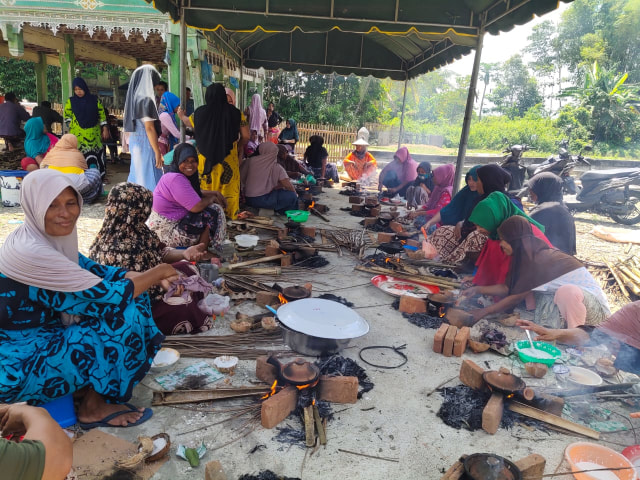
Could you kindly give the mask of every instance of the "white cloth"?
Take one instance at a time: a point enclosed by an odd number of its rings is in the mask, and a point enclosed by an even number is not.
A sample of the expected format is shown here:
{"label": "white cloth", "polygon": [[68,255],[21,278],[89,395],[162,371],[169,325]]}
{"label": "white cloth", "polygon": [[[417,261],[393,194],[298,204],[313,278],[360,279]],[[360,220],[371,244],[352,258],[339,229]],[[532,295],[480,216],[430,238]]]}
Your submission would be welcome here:
{"label": "white cloth", "polygon": [[575,285],[592,294],[599,301],[609,314],[611,313],[607,298],[598,284],[586,267],[582,267],[567,273],[547,283],[533,289],[533,291],[546,292],[551,293],[557,291],[562,285]]}
{"label": "white cloth", "polygon": [[159,118],[155,99],[154,84],[160,80],[160,76],[157,70],[151,65],[142,65],[133,72],[130,80],[125,103],[124,116],[124,132],[135,132],[136,120],[143,119],[148,119],[144,121],[154,121]]}
{"label": "white cloth", "polygon": [[77,234],[76,228],[68,236],[49,236],[45,230],[45,216],[48,209],[57,196],[69,187],[73,188],[77,195],[81,210],[82,199],[74,179],[79,176],[66,174],[50,169],[41,169],[29,173],[24,179],[21,189],[21,203],[25,216],[25,223],[9,235],[0,249],[0,272],[12,279],[23,284],[54,291],[65,292],[81,291],[97,285],[102,279],[79,266]]}

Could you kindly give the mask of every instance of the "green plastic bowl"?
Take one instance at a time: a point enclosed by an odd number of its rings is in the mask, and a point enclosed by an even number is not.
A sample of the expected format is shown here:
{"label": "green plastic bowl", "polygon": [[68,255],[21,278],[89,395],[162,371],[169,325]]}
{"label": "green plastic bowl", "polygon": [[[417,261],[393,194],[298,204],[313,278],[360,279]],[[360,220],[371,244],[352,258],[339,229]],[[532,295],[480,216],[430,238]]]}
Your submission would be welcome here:
{"label": "green plastic bowl", "polygon": [[301,223],[306,222],[308,218],[310,213],[309,211],[297,210],[290,210],[285,212],[285,215],[291,220],[295,222]]}
{"label": "green plastic bowl", "polygon": [[521,340],[516,343],[516,347],[520,360],[526,363],[530,362],[541,363],[550,366],[554,364],[555,362],[562,354],[560,350],[551,344],[545,342],[537,341],[533,341],[534,348],[552,355],[552,358],[539,358],[533,357],[521,352],[521,349],[531,348],[531,346],[528,340]]}

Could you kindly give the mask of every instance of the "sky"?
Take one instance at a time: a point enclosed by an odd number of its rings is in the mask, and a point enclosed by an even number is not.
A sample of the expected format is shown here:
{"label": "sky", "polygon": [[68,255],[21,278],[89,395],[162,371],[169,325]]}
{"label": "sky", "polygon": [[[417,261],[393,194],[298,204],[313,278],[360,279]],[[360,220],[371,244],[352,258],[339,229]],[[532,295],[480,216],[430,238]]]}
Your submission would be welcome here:
{"label": "sky", "polygon": [[[528,43],[527,38],[531,33],[534,26],[544,21],[549,20],[555,23],[559,22],[561,14],[569,7],[570,3],[560,3],[559,8],[541,17],[536,17],[531,21],[521,26],[517,26],[509,32],[504,32],[499,35],[485,35],[481,57],[481,63],[493,63],[504,62],[517,53],[522,53],[524,48]],[[472,53],[454,62],[445,68],[461,75],[470,75],[471,73],[475,54],[475,50]]]}

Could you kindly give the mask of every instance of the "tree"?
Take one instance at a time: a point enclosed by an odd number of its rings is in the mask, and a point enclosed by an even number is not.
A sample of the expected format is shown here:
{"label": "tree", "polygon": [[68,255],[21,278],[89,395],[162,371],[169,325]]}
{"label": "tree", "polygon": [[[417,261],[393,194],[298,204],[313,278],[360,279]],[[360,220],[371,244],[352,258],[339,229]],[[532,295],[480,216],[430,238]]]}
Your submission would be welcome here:
{"label": "tree", "polygon": [[[21,99],[34,102],[37,100],[36,96],[35,65],[31,62],[15,58],[8,58],[0,57],[0,90],[6,92],[13,91]],[[61,89],[60,68],[49,65],[47,68],[47,85],[49,101],[54,102],[61,102]]]}
{"label": "tree", "polygon": [[491,80],[491,72],[496,69],[497,63],[481,63],[480,68],[484,86],[483,85],[483,89],[480,103],[478,119],[480,120],[482,119],[483,107],[487,87]]}
{"label": "tree", "polygon": [[[553,106],[555,79],[557,79],[558,85],[558,90],[561,83],[562,71],[562,63],[559,59],[561,55],[560,48],[561,44],[558,40],[557,27],[550,21],[546,21],[533,27],[531,35],[528,38],[529,44],[524,48],[525,52],[531,55],[535,59],[529,65],[533,70],[539,80],[541,80],[542,90],[541,94],[549,103],[550,111]],[[549,95],[546,95],[546,86],[550,87]]]}
{"label": "tree", "polygon": [[488,97],[495,106],[496,111],[511,118],[518,117],[522,117],[529,109],[542,101],[535,78],[531,76],[520,55],[515,55],[505,62],[499,69],[495,78],[496,85],[491,93]]}

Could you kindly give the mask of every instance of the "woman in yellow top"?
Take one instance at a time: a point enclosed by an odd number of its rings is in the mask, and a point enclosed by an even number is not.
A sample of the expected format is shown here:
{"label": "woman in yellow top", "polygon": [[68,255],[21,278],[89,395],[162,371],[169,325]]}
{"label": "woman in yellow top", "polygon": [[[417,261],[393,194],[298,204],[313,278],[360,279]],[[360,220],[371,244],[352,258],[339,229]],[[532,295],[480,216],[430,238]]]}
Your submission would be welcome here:
{"label": "woman in yellow top", "polygon": [[218,191],[227,199],[226,216],[232,219],[236,219],[239,211],[240,187],[240,179],[238,147],[238,141],[242,146],[249,138],[249,128],[245,117],[236,107],[227,100],[228,93],[221,84],[213,83],[207,89],[205,95],[206,104],[196,109],[193,115],[194,135],[199,153],[199,171],[201,178],[201,189],[208,191]]}

